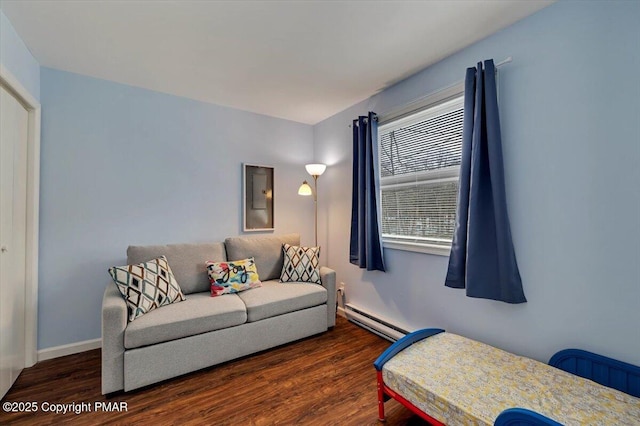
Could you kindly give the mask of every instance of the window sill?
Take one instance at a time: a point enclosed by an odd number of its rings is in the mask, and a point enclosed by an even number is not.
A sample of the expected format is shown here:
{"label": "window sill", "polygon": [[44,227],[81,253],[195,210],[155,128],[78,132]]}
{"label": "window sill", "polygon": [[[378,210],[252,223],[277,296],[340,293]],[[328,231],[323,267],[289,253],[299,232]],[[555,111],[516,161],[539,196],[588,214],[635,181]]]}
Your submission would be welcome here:
{"label": "window sill", "polygon": [[383,241],[383,248],[390,249],[408,251],[448,257],[450,254],[451,247],[446,247],[427,244],[422,244],[410,242]]}

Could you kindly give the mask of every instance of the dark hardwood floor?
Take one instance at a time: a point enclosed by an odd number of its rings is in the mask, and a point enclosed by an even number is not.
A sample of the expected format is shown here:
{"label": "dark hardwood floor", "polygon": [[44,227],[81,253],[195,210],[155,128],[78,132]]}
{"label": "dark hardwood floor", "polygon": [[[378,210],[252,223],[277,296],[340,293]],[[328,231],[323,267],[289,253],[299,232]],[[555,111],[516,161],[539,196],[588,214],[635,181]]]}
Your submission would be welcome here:
{"label": "dark hardwood floor", "polygon": [[[375,372],[372,362],[389,346],[389,342],[339,317],[335,328],[323,334],[127,393],[117,393],[106,399],[100,392],[100,349],[41,362],[31,368],[24,370],[2,402],[34,402],[38,404],[37,413],[10,413],[0,410],[0,425],[44,425],[63,424],[94,425],[98,424],[261,425],[377,425],[377,398]],[[392,399],[386,403],[387,425],[425,425],[423,421]],[[72,404],[84,412],[60,414],[42,411],[48,404]],[[126,406],[126,411],[96,411],[96,401]]]}

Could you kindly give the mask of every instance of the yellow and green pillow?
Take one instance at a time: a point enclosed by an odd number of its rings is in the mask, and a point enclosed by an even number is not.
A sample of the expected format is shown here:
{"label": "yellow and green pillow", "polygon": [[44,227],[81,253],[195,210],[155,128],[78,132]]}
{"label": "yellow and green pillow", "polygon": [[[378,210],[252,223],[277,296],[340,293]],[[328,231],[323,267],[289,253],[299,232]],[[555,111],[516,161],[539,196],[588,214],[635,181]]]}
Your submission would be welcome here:
{"label": "yellow and green pillow", "polygon": [[211,296],[213,297],[225,294],[235,293],[257,287],[261,287],[256,265],[253,257],[247,259],[225,262],[206,262],[208,275],[211,286]]}

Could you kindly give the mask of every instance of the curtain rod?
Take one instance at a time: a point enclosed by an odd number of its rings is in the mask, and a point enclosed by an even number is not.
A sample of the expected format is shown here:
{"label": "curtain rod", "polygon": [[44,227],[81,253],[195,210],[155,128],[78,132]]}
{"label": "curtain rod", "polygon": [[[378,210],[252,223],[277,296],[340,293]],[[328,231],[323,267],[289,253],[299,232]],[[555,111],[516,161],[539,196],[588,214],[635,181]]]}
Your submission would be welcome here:
{"label": "curtain rod", "polygon": [[[445,87],[438,90],[419,97],[411,101],[407,102],[403,104],[405,107],[409,105],[418,103],[423,100],[427,98],[443,92],[452,88],[463,84],[465,80],[459,80]],[[513,60],[512,56],[508,56],[508,57],[494,65],[496,69],[512,62]],[[377,115],[382,116],[388,115],[390,111],[405,108],[396,106],[389,110]],[[348,126],[350,129],[352,126],[350,123]]]}
{"label": "curtain rod", "polygon": [[496,64],[495,67],[497,68],[512,62],[512,60],[513,60],[511,56],[509,56],[502,61]]}

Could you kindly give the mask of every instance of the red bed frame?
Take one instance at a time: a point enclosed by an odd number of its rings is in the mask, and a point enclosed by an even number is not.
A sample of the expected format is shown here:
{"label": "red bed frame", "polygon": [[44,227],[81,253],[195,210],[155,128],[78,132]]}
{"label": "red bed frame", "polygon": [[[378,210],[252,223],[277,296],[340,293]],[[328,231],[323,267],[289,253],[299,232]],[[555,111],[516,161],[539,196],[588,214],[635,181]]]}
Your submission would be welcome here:
{"label": "red bed frame", "polygon": [[377,371],[378,406],[378,418],[380,422],[385,422],[384,402],[390,398],[392,398],[396,400],[411,411],[419,416],[434,426],[446,426],[445,424],[440,422],[422,411],[410,402],[384,384],[382,375],[382,371]]}
{"label": "red bed frame", "polygon": [[[548,365],[594,381],[603,385],[626,393],[640,399],[640,367],[600,355],[577,349],[565,349],[552,356]],[[374,363],[377,373],[378,413],[378,421],[385,422],[384,402],[391,397],[432,425],[439,426],[445,426],[445,424],[427,414],[393,390],[384,383],[382,371],[383,365],[401,351],[414,343],[445,331],[441,329],[423,329],[411,333],[400,339],[383,352]],[[543,415],[527,409],[515,407],[506,409],[495,419],[494,426],[562,426],[561,424]]]}
{"label": "red bed frame", "polygon": [[389,360],[405,348],[416,342],[440,333],[444,332],[444,329],[425,329],[416,331],[407,335],[396,342],[379,356],[374,365],[377,371],[378,406],[379,416],[379,421],[385,422],[384,406],[384,402],[390,398],[395,399],[410,410],[434,426],[445,426],[444,424],[425,413],[413,404],[384,384],[382,373],[382,366]]}

